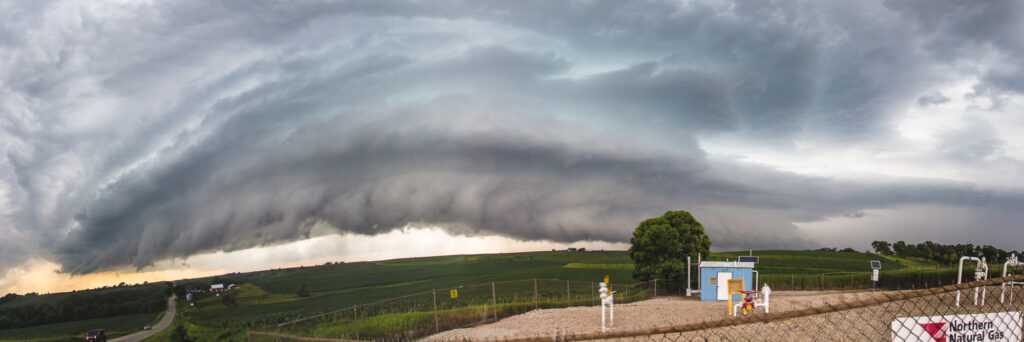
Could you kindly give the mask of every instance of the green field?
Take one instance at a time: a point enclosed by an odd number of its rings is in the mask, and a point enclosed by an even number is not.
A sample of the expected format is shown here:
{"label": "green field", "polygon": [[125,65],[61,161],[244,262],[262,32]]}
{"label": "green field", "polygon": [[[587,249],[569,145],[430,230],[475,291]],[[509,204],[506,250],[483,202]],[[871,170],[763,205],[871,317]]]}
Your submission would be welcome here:
{"label": "green field", "polygon": [[[357,323],[360,338],[413,338],[434,332],[434,306],[438,312],[439,328],[443,329],[470,325],[531,310],[535,307],[558,307],[596,304],[596,283],[609,274],[618,300],[629,301],[648,298],[653,295],[654,283],[632,285],[632,262],[625,252],[535,252],[527,253],[448,256],[337,264],[226,275],[229,279],[242,284],[242,288],[226,293],[234,298],[235,305],[225,305],[221,296],[205,294],[197,298],[195,307],[179,300],[179,322],[185,325],[189,334],[202,340],[246,341],[246,330],[252,329],[316,337],[355,337]],[[766,250],[753,252],[762,258],[757,266],[762,283],[767,282],[775,289],[843,289],[871,287],[869,260],[881,260],[883,269],[881,286],[891,288],[908,288],[952,283],[956,269],[929,261],[879,256],[865,253]],[[733,260],[749,252],[711,253],[709,260]],[[677,294],[680,289],[667,289],[662,282],[657,290],[660,295]],[[278,324],[322,314],[321,317],[279,327]],[[302,283],[311,295],[304,298],[295,294]],[[166,332],[154,337],[154,341],[163,341],[170,335]]]}
{"label": "green field", "polygon": [[[499,317],[527,311],[533,307],[563,307],[567,305],[592,305],[596,299],[595,283],[608,274],[616,284],[632,284],[632,262],[625,252],[536,252],[532,253],[450,256],[339,264],[250,274],[242,289],[235,291],[237,306],[225,306],[219,297],[201,297],[195,306],[182,312],[197,334],[206,335],[216,331],[221,339],[242,340],[245,329],[272,327],[276,324],[359,305],[360,337],[421,336],[433,330],[433,312],[435,296],[442,326],[456,327],[492,319],[496,303]],[[767,250],[754,252],[762,258],[758,266],[761,279],[778,289],[842,289],[871,287],[869,260],[881,260],[883,267],[883,284],[906,288],[933,285],[949,276],[949,269],[928,261],[888,258],[866,253]],[[270,330],[306,336],[355,338],[356,311],[349,309],[309,321]],[[653,283],[634,287],[620,286],[618,297],[627,300],[647,298],[652,294]],[[710,260],[733,260],[747,252],[711,253]],[[312,295],[303,299],[294,294],[302,283]],[[662,294],[677,294],[680,289],[666,289],[663,282],[658,292]],[[457,300],[450,298],[449,288],[461,286]],[[370,304],[378,301],[412,294],[417,294],[399,300]],[[539,299],[534,303],[534,278],[538,279],[536,291]],[[492,297],[491,281],[497,282]],[[227,336],[220,331],[235,331]]]}
{"label": "green field", "polygon": [[[838,272],[859,272],[870,271],[870,260],[878,260],[882,262],[882,268],[886,270],[895,270],[909,268],[912,263],[901,258],[887,259],[874,254],[842,252],[808,251],[776,250],[760,250],[753,253],[759,257],[760,261],[756,268],[763,274],[806,274]],[[711,253],[711,260],[737,260],[739,256],[746,256],[750,252],[745,251],[741,252],[729,252]],[[931,263],[926,266],[933,266],[937,263]],[[919,266],[915,262],[913,266]]]}
{"label": "green field", "polygon": [[[360,307],[362,337],[374,336],[374,331],[381,331],[378,336],[388,335],[387,329],[411,325],[422,326],[423,316],[408,311],[430,311],[428,323],[433,321],[433,289],[443,289],[437,293],[439,310],[450,313],[450,319],[470,321],[482,319],[485,307],[493,302],[491,282],[499,282],[493,289],[499,303],[498,314],[504,316],[533,308],[534,278],[537,278],[538,306],[565,306],[569,300],[576,305],[590,305],[596,297],[596,283],[608,274],[615,284],[633,284],[631,261],[624,252],[537,252],[532,253],[450,256],[336,264],[298,269],[267,271],[237,276],[245,278],[241,289],[232,291],[237,306],[224,306],[221,296],[203,295],[193,308],[184,303],[178,304],[183,316],[190,324],[190,332],[200,336],[208,336],[218,331],[234,331],[230,336],[218,336],[218,339],[245,340],[245,329],[268,326],[300,318],[414,293],[421,294],[401,300]],[[311,296],[302,299],[294,293],[304,283]],[[450,288],[456,288],[457,298],[451,298]],[[527,280],[522,282],[500,283],[510,280]]]}
{"label": "green field", "polygon": [[165,282],[163,283],[152,283],[141,285],[135,285],[124,287],[113,287],[101,288],[71,292],[67,292],[37,295],[30,295],[20,296],[2,305],[5,307],[19,307],[29,305],[47,305],[56,306],[58,302],[69,298],[77,294],[87,294],[91,296],[114,296],[127,291],[146,291],[166,301],[166,297],[163,296],[163,284],[169,284]]}
{"label": "green field", "polygon": [[0,330],[0,341],[11,340],[21,340],[32,339],[36,341],[82,341],[87,331],[94,329],[105,329],[108,338],[121,336],[140,331],[144,325],[154,322],[158,314],[134,314],[86,320],[42,325],[24,328]]}
{"label": "green field", "polygon": [[[766,250],[753,252],[761,259],[756,268],[759,272],[761,282],[769,284],[773,289],[784,290],[857,289],[871,287],[870,274],[870,260],[881,260],[882,266],[878,286],[887,289],[907,289],[947,285],[955,282],[957,269],[955,265],[943,265],[934,261],[917,258],[904,258],[862,253],[815,251]],[[711,253],[711,260],[734,260],[749,253],[750,252],[731,252]],[[1001,265],[989,265],[993,276],[1001,272]],[[973,267],[965,267],[965,272],[973,272]]]}
{"label": "green field", "polygon": [[0,306],[0,340],[7,339],[82,340],[86,331],[93,329],[105,329],[111,337],[127,332],[140,330],[142,327],[165,309],[171,282],[139,285],[125,285],[107,288],[41,295],[33,294],[4,296],[5,301]]}
{"label": "green field", "polygon": [[[541,278],[592,282],[601,280],[604,275],[610,275],[614,282],[632,283],[631,268],[587,268],[565,267],[569,263],[586,264],[631,264],[631,260],[623,252],[593,252],[579,253],[557,252],[528,253],[461,256],[449,256],[368,262],[335,264],[275,274],[270,272],[252,276],[237,294],[238,307],[226,307],[215,297],[205,297],[197,302],[198,309],[187,312],[190,320],[204,326],[219,327],[252,327],[268,325],[351,306],[418,292],[499,281]],[[304,284],[312,296],[300,299],[295,294],[300,284]]]}

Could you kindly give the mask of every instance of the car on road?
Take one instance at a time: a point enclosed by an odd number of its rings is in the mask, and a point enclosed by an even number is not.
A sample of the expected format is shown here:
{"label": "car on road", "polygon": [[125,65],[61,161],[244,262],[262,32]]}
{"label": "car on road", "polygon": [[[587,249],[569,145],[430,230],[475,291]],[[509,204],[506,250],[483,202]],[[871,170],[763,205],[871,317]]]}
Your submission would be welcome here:
{"label": "car on road", "polygon": [[85,341],[92,342],[106,342],[107,340],[104,329],[94,329],[96,330],[91,330],[86,333]]}
{"label": "car on road", "polygon": [[152,329],[151,325],[148,324],[144,326],[143,329],[144,330],[150,330]]}

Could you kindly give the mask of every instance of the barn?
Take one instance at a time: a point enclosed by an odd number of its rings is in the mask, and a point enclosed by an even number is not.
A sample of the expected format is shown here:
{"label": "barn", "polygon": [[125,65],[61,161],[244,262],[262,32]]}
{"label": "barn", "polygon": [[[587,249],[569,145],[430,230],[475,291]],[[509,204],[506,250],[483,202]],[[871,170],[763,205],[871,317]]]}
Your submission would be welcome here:
{"label": "barn", "polygon": [[[743,291],[749,291],[753,289],[754,276],[753,275],[755,263],[751,262],[725,261],[702,261],[699,265],[701,297],[701,301],[725,301],[729,299],[728,283],[730,279],[743,279]],[[733,295],[733,300],[740,300],[741,295]]]}

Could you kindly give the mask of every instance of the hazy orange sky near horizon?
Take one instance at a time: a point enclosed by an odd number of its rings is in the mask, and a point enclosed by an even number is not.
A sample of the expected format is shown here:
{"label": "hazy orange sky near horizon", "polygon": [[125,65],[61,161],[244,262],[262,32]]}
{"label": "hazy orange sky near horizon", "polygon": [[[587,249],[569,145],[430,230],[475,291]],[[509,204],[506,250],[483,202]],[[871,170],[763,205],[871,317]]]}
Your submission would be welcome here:
{"label": "hazy orange sky near horizon", "polygon": [[[350,262],[373,261],[404,258],[465,254],[484,254],[541,251],[574,247],[583,247],[592,250],[626,250],[629,244],[594,241],[580,241],[572,243],[559,243],[548,241],[519,241],[499,236],[453,236],[442,229],[408,227],[384,234],[373,236],[348,233],[336,234],[326,234],[308,239],[275,245],[235,251],[198,254],[185,259],[161,260],[138,271],[127,267],[81,275],[71,275],[59,272],[59,265],[42,259],[35,259],[28,263],[27,267],[12,269],[0,279],[0,293],[51,293],[90,289],[107,286],[115,286],[122,282],[133,284],[206,277],[238,272],[242,273],[269,269],[319,265],[329,262]],[[442,245],[435,241],[445,241]]]}

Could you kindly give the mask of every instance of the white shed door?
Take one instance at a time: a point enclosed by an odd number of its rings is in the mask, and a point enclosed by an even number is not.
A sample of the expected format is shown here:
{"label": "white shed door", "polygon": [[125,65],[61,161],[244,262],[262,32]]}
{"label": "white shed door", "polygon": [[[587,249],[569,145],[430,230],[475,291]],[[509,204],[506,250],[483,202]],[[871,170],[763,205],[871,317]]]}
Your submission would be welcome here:
{"label": "white shed door", "polygon": [[717,272],[717,300],[729,300],[728,285],[728,280],[732,279],[732,272]]}

